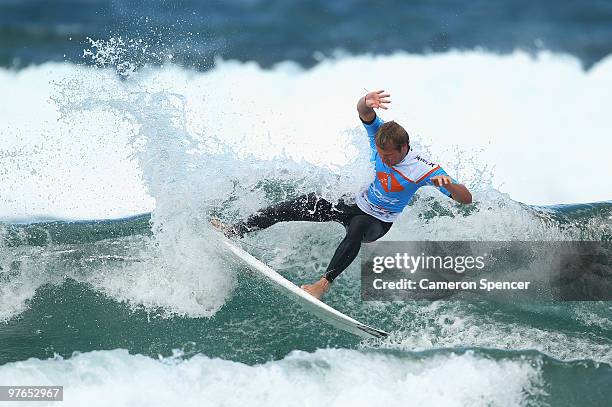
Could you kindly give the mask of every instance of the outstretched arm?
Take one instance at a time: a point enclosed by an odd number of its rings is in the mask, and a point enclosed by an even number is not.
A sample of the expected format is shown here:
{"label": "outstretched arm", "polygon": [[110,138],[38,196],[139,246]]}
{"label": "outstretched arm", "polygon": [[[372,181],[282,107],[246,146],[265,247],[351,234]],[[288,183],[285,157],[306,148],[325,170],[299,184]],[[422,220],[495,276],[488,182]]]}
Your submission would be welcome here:
{"label": "outstretched arm", "polygon": [[377,90],[379,91],[368,92],[365,96],[360,98],[357,104],[357,109],[360,119],[364,122],[368,123],[373,121],[376,115],[373,109],[376,108],[376,109],[381,108],[385,110],[389,108],[385,105],[392,102],[388,98],[391,96],[383,90]]}
{"label": "outstretched arm", "polygon": [[430,180],[435,186],[444,188],[450,192],[452,199],[463,204],[468,204],[472,203],[472,196],[469,190],[462,184],[453,183],[452,179],[446,175],[439,175],[431,178]]}

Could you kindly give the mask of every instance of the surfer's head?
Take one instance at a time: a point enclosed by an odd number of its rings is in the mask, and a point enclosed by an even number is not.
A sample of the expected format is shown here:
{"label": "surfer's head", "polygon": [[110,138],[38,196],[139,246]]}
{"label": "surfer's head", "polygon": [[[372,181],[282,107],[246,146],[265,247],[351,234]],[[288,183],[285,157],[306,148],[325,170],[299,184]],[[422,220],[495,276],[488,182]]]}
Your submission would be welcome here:
{"label": "surfer's head", "polygon": [[375,140],[377,151],[384,163],[390,166],[396,165],[403,160],[409,150],[409,136],[406,130],[400,125],[393,121],[389,121],[381,125],[375,136]]}

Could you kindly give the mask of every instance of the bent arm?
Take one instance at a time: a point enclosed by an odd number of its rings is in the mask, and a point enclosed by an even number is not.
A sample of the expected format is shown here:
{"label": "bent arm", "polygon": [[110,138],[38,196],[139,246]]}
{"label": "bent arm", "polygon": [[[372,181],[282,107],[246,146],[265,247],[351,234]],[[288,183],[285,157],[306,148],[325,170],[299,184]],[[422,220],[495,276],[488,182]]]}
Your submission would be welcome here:
{"label": "bent arm", "polygon": [[445,193],[448,192],[453,200],[463,204],[468,204],[472,203],[472,196],[469,190],[462,184],[456,182],[440,168],[425,180],[426,184],[432,185],[436,187],[441,188],[441,192]]}
{"label": "bent arm", "polygon": [[472,203],[472,196],[469,190],[462,184],[451,183],[443,187],[451,193],[451,198],[460,203],[464,204],[468,204]]}

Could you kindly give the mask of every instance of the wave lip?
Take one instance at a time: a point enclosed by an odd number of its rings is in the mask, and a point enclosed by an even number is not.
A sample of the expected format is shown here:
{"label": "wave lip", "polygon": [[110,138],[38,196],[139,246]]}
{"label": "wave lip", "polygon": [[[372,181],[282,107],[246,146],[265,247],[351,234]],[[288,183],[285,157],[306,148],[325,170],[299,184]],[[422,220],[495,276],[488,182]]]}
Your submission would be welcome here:
{"label": "wave lip", "polygon": [[[39,217],[72,219],[115,218],[154,210],[158,199],[142,179],[152,174],[134,159],[140,144],[134,140],[140,127],[159,147],[162,134],[172,138],[186,136],[190,139],[189,154],[195,151],[213,156],[208,162],[219,170],[220,181],[228,186],[239,175],[234,168],[253,174],[260,170],[251,165],[255,159],[269,162],[266,174],[283,159],[297,173],[306,173],[314,166],[328,179],[341,174],[344,182],[359,186],[367,160],[367,142],[353,110],[354,102],[365,87],[381,86],[375,83],[364,83],[361,72],[383,73],[394,98],[393,108],[380,116],[406,125],[418,147],[428,148],[443,167],[462,182],[473,182],[475,187],[489,184],[517,201],[543,205],[610,200],[612,192],[593,175],[612,172],[606,153],[609,149],[610,118],[603,106],[610,105],[609,83],[612,76],[612,57],[603,60],[586,72],[575,58],[542,51],[534,56],[521,52],[501,56],[482,51],[453,52],[431,55],[396,54],[385,56],[363,55],[325,59],[307,71],[287,62],[266,70],[254,64],[220,60],[213,70],[196,73],[175,65],[144,69],[123,82],[110,69],[98,69],[65,63],[48,63],[16,72],[0,69],[0,87],[15,97],[4,99],[0,113],[2,145],[0,152],[1,173],[7,178],[0,185],[0,218],[25,220]],[[334,87],[337,100],[332,113],[324,112],[317,121],[304,112],[303,105],[318,106],[321,93],[316,89]],[[169,118],[177,123],[162,122],[177,95],[184,105],[180,116]],[[201,165],[196,156],[186,156],[188,168]],[[145,117],[148,108],[156,109],[155,117]],[[344,188],[336,182],[328,190]],[[448,66],[455,67],[450,77]]]}

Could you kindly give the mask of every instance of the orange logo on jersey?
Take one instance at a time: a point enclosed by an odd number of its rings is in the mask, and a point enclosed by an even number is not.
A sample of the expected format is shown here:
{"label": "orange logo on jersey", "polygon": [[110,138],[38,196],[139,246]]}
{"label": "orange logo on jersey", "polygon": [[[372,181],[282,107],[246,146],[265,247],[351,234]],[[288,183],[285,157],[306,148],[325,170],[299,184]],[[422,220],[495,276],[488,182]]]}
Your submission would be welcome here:
{"label": "orange logo on jersey", "polygon": [[[390,174],[383,172],[377,172],[377,177],[382,185],[383,189],[387,192],[397,192],[405,190],[401,185],[393,175],[394,174]],[[388,187],[390,183],[390,188]]]}

